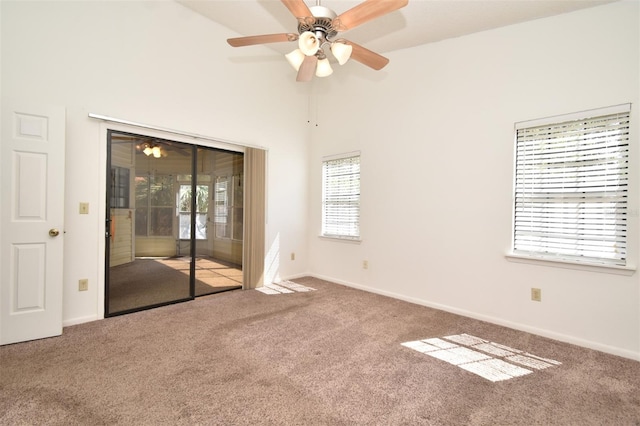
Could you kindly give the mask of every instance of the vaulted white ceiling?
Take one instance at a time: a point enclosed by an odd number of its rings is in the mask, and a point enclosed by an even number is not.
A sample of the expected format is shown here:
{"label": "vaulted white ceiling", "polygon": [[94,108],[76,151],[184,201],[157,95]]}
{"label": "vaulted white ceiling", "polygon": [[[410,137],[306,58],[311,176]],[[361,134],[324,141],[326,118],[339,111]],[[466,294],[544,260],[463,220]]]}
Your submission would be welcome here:
{"label": "vaulted white ceiling", "polygon": [[[409,0],[409,4],[401,9],[338,35],[379,53],[388,52],[504,26],[564,13],[612,2],[617,0]],[[297,32],[297,22],[280,0],[176,0],[185,6],[228,28],[228,38],[243,36],[290,32]],[[308,6],[320,4],[333,10],[339,14],[357,5],[361,1],[325,0],[305,0]],[[291,44],[286,42],[267,45],[282,54],[291,50]]]}

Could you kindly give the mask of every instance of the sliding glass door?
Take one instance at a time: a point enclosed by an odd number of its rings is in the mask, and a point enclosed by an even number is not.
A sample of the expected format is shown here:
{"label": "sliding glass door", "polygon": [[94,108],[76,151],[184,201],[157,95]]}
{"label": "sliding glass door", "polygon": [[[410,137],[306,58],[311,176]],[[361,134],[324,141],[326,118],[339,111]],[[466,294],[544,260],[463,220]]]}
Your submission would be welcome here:
{"label": "sliding glass door", "polygon": [[209,187],[209,197],[210,203],[208,215],[211,224],[207,228],[208,233],[206,238],[196,239],[195,260],[196,296],[233,289],[242,286],[243,278],[242,268],[243,250],[243,189],[244,185],[243,172],[244,168],[243,155],[235,153],[202,148],[198,151],[199,165],[210,169],[211,183]]}
{"label": "sliding glass door", "polygon": [[181,179],[179,193],[180,243],[183,254],[191,255],[193,247],[194,256],[195,296],[199,296],[239,288],[243,283],[242,261],[243,255],[243,158],[242,154],[198,146],[196,168],[194,183],[189,175]]}
{"label": "sliding glass door", "polygon": [[108,131],[108,170],[110,182],[107,189],[106,258],[105,315],[110,316],[192,299],[198,296],[242,287],[242,216],[243,154],[128,133]]}

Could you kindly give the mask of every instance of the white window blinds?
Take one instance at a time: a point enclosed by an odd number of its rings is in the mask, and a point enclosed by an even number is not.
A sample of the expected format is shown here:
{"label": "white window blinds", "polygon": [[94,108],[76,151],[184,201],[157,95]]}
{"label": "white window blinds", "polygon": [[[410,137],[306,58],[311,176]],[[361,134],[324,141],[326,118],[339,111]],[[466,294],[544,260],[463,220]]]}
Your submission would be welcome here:
{"label": "white window blinds", "polygon": [[323,174],[322,235],[330,237],[356,239],[360,237],[360,155],[358,153],[336,158],[323,160]]}
{"label": "white window blinds", "polygon": [[516,165],[515,188],[514,253],[524,254],[561,260],[625,266],[627,253],[627,205],[629,149],[629,104],[612,112],[599,111],[590,117],[528,127],[526,123],[516,126]]}

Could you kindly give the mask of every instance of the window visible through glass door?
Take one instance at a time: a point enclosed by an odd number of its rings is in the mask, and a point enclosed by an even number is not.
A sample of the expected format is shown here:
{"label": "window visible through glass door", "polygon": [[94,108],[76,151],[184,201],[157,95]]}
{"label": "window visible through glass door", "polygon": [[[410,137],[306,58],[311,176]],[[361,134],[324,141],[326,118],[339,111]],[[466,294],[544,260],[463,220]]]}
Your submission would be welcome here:
{"label": "window visible through glass door", "polygon": [[[196,187],[195,195],[196,217],[195,236],[197,240],[207,240],[207,227],[209,195],[209,186],[198,184]],[[193,193],[191,184],[180,184],[178,202],[180,239],[189,239],[191,227],[191,209]]]}

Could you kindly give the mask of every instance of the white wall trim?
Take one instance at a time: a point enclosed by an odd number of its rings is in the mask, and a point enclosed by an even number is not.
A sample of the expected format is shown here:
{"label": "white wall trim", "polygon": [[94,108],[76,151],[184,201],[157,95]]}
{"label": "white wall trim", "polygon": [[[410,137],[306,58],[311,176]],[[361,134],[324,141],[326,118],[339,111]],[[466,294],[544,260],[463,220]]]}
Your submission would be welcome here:
{"label": "white wall trim", "polygon": [[479,320],[552,339],[563,342],[587,348],[630,359],[640,361],[640,352],[636,352],[613,346],[607,345],[544,329],[529,326],[519,323],[508,321],[495,317],[480,314],[446,305],[430,302],[422,299],[406,296],[394,292],[390,292],[359,284],[357,284],[317,274],[310,273],[305,275],[288,277],[287,280],[299,278],[302,276],[310,276],[327,281],[338,284],[412,303]]}
{"label": "white wall trim", "polygon": [[514,127],[517,130],[530,127],[534,127],[577,120],[581,120],[597,116],[621,113],[627,113],[631,111],[631,102],[622,104],[605,107],[586,110],[570,113],[536,119],[517,122]]}
{"label": "white wall trim", "polygon": [[522,263],[545,266],[562,268],[576,270],[580,270],[592,272],[616,274],[619,275],[630,276],[634,274],[636,270],[635,265],[622,266],[610,265],[602,265],[573,261],[562,259],[555,259],[551,257],[546,257],[543,255],[537,256],[533,254],[529,255],[511,252],[505,254],[505,258],[509,261],[518,263]]}
{"label": "white wall trim", "polygon": [[96,315],[92,315],[90,316],[80,317],[68,319],[63,321],[63,327],[66,327],[81,324],[98,320],[103,319],[101,316]]}
{"label": "white wall trim", "polygon": [[[312,276],[313,277],[320,278],[319,276],[309,273],[298,273],[300,274],[295,274],[287,276],[286,278],[284,277],[279,277],[277,281],[272,282],[277,284],[277,283],[282,281],[286,281],[298,279],[300,278]],[[328,280],[329,281],[335,282],[336,281]]]}
{"label": "white wall trim", "polygon": [[195,133],[166,128],[154,125],[139,123],[127,120],[112,117],[94,113],[89,113],[87,117],[103,121],[110,123],[122,125],[128,128],[134,127],[135,128],[160,132],[165,135],[164,138],[168,138],[168,135],[184,137],[192,139],[191,143],[200,144],[204,141],[214,143],[218,147],[234,151],[243,152],[245,147],[257,148],[267,151],[265,147],[242,142],[235,142]]}

